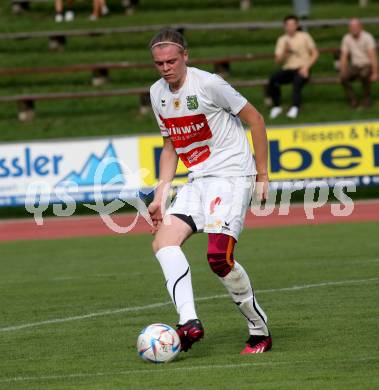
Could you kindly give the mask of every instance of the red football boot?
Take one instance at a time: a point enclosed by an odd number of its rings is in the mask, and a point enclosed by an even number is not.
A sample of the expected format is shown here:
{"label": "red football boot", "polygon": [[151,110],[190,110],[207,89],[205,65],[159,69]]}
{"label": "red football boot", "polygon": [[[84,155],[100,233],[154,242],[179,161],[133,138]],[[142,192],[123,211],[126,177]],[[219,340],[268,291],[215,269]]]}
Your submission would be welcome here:
{"label": "red football boot", "polygon": [[241,354],[253,354],[262,353],[268,351],[272,348],[272,339],[270,333],[269,336],[263,336],[251,335],[247,341],[247,343],[245,347],[241,352]]}
{"label": "red football boot", "polygon": [[196,319],[187,321],[184,325],[177,325],[177,329],[176,331],[179,336],[181,343],[181,351],[188,351],[191,347],[193,343],[199,341],[204,335],[204,330],[200,320]]}

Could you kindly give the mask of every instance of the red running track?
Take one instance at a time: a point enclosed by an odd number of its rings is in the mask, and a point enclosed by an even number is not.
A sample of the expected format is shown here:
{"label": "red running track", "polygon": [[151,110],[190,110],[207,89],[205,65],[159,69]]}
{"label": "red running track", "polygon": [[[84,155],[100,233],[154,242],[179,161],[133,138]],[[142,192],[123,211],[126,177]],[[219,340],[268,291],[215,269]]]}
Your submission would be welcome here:
{"label": "red running track", "polygon": [[[43,225],[39,226],[35,223],[34,219],[10,220],[6,220],[0,221],[0,241],[51,239],[74,237],[82,237],[112,235],[119,234],[108,228],[99,216],[84,216],[80,217],[50,217],[43,220]],[[355,202],[353,212],[348,216],[334,216],[331,212],[331,203],[314,210],[314,219],[307,219],[303,205],[295,205],[290,208],[288,215],[278,215],[280,209],[276,208],[272,214],[268,216],[256,216],[248,212],[245,223],[245,227],[250,228],[257,228],[281,226],[318,224],[341,223],[364,221],[379,221],[379,201],[362,201]],[[121,226],[126,227],[132,223],[137,214],[120,214],[112,217],[114,222]],[[125,234],[137,234],[149,232],[149,224],[140,216],[136,225],[131,231]]]}

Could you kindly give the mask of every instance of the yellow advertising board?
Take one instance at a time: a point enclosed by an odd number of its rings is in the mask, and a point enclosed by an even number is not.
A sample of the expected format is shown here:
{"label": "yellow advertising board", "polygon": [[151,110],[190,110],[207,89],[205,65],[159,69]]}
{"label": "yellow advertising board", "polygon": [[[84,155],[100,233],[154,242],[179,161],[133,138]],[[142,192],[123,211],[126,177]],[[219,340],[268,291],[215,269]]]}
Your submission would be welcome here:
{"label": "yellow advertising board", "polygon": [[[162,149],[163,144],[163,140],[161,136],[143,136],[139,138],[139,145],[140,167],[147,169],[147,175],[143,177],[144,182],[147,187],[152,187],[158,182],[159,172],[159,160]],[[176,177],[173,184],[176,185],[182,184],[187,182],[188,170],[183,163],[179,159],[178,168],[176,173]]]}
{"label": "yellow advertising board", "polygon": [[[374,176],[379,175],[379,122],[357,122],[348,124],[308,125],[296,127],[274,128],[268,129],[269,151],[269,173],[271,181],[280,181],[310,179],[325,179],[335,177]],[[139,151],[141,167],[147,168],[150,173],[145,179],[146,185],[154,185],[157,181],[159,173],[159,158],[162,147],[162,138],[158,136],[147,136],[139,138]],[[177,172],[176,184],[183,183],[188,172],[185,166],[180,162]]]}

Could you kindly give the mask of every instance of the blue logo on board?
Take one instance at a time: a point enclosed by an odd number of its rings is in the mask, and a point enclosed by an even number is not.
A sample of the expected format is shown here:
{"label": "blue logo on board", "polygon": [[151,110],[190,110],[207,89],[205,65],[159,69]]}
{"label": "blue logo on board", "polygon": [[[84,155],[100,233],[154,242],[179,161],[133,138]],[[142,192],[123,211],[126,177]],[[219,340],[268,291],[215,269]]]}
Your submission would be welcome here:
{"label": "blue logo on board", "polygon": [[[102,156],[99,157],[94,154],[91,154],[85,163],[83,167],[79,172],[75,171],[70,172],[67,176],[57,183],[57,186],[64,185],[71,183],[75,183],[79,186],[104,185],[109,183],[116,184],[124,184],[125,182],[121,167],[117,159],[117,155],[113,146],[110,142]],[[101,175],[98,174],[100,170]]]}

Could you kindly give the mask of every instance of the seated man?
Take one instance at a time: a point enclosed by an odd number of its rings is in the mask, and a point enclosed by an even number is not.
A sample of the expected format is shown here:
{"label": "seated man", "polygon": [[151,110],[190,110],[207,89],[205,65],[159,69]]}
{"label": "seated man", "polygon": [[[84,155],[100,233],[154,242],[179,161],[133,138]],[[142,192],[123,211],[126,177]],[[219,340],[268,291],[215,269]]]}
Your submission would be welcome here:
{"label": "seated man", "polygon": [[270,114],[270,118],[274,119],[282,112],[281,103],[281,95],[280,84],[293,83],[292,106],[287,113],[287,117],[296,118],[298,114],[301,102],[301,89],[308,80],[310,69],[317,60],[319,53],[311,36],[305,32],[299,31],[299,22],[297,16],[291,15],[284,18],[284,26],[285,34],[278,38],[275,50],[275,61],[278,63],[283,63],[281,70],[272,75],[269,82],[268,93],[272,100],[273,104]]}
{"label": "seated man", "polygon": [[[341,45],[340,74],[341,82],[345,90],[349,104],[353,107],[358,107],[358,101],[352,88],[351,81],[358,79],[361,81],[363,89],[363,97],[362,104],[369,107],[371,103],[370,91],[372,82],[378,80],[378,71],[375,40],[371,34],[363,30],[361,22],[357,19],[351,19],[349,26],[349,32],[343,38]],[[349,63],[350,56],[350,65]]]}

